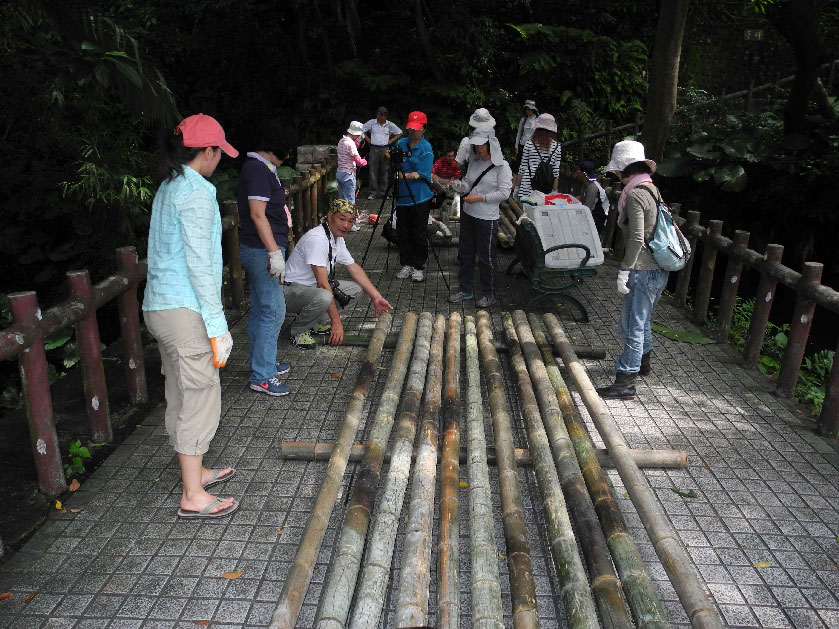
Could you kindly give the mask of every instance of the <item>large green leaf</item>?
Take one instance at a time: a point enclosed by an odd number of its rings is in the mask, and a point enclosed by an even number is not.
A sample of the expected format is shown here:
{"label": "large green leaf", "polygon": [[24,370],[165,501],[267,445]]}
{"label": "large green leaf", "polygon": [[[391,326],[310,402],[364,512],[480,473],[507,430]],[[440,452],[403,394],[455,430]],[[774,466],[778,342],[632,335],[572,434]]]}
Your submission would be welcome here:
{"label": "large green leaf", "polygon": [[726,164],[726,165],[715,169],[714,176],[714,182],[724,190],[734,192],[742,191],[747,186],[747,176],[743,167],[739,164]]}
{"label": "large green leaf", "polygon": [[715,340],[696,333],[670,328],[656,323],[651,325],[652,330],[666,337],[676,341],[694,344],[716,344]]}
{"label": "large green leaf", "polygon": [[721,155],[720,151],[713,150],[714,144],[713,142],[703,142],[701,143],[693,144],[687,147],[687,152],[696,157],[703,159],[718,159]]}

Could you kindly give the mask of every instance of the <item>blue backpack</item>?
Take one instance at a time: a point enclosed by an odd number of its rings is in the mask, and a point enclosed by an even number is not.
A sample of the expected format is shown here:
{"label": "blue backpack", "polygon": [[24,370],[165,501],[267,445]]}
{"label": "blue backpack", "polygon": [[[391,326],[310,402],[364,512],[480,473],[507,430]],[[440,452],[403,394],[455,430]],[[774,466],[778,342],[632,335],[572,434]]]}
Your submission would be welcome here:
{"label": "blue backpack", "polygon": [[646,190],[653,198],[657,205],[656,223],[650,240],[644,240],[655,261],[661,269],[668,271],[678,271],[684,268],[691,253],[691,247],[673,220],[670,209],[663,201],[660,196],[656,197],[655,193],[647,186],[638,186],[639,189]]}

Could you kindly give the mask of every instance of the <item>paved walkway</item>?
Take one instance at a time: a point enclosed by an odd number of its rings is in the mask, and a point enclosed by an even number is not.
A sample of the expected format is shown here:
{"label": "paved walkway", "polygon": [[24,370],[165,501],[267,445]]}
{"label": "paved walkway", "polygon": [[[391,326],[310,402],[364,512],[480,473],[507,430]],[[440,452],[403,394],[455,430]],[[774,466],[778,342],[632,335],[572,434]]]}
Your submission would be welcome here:
{"label": "paved walkway", "polygon": [[[236,343],[229,366],[223,372],[223,420],[208,456],[209,464],[236,466],[238,476],[220,488],[220,494],[238,496],[243,505],[231,519],[199,522],[177,521],[178,471],[162,425],[162,408],[157,409],[67,502],[19,552],[0,565],[0,591],[14,594],[0,603],[0,627],[150,628],[155,627],[264,627],[268,623],[323,476],[324,462],[283,461],[279,453],[282,440],[332,440],[336,437],[365,349],[320,347],[315,351],[294,351],[286,337],[280,341],[281,357],[292,361],[291,396],[274,399],[247,390],[245,320],[234,326]],[[839,627],[839,453],[812,432],[812,422],[770,393],[770,384],[758,373],[742,369],[730,347],[694,346],[656,337],[655,372],[640,385],[637,400],[608,404],[632,448],[683,448],[689,453],[687,470],[647,470],[646,475],[704,577],[729,626]],[[443,277],[452,282],[454,249],[440,249],[441,274],[432,260],[424,285],[395,280],[396,255],[377,234],[366,265],[374,281],[395,306],[394,329],[398,329],[404,311],[450,312]],[[614,265],[609,263],[579,292],[592,317],[589,324],[562,323],[576,342],[607,346],[608,359],[585,363],[596,383],[610,379],[615,355],[618,300],[613,287]],[[521,470],[520,478],[525,495],[542,627],[564,626],[557,581],[544,536],[540,503],[532,471]],[[674,625],[687,625],[686,618],[617,475],[610,473],[617,497]],[[334,513],[298,625],[310,626],[342,517],[344,492]],[[465,490],[461,497],[461,548],[462,626],[470,627],[467,501]],[[501,275],[501,306],[492,310],[496,325],[501,311],[524,305],[527,286]],[[369,332],[375,323],[365,297],[347,323],[347,333]],[[664,300],[655,318],[676,328],[693,329],[682,312]],[[371,227],[350,236],[350,248],[360,261]],[[505,561],[500,561],[508,620],[510,605]],[[380,395],[384,378],[377,378],[367,406]],[[515,434],[519,447],[527,444],[520,421]],[[388,625],[394,605],[392,591],[386,603]],[[684,498],[672,490],[695,491],[697,498]],[[504,552],[500,522],[496,528],[500,554]],[[516,404],[515,385],[508,379],[511,403]],[[397,546],[393,573],[397,576],[401,546]],[[381,364],[388,365],[392,353],[385,351]],[[461,311],[475,313],[472,301]],[[349,466],[344,490],[353,479]],[[236,579],[221,575],[242,572]]]}

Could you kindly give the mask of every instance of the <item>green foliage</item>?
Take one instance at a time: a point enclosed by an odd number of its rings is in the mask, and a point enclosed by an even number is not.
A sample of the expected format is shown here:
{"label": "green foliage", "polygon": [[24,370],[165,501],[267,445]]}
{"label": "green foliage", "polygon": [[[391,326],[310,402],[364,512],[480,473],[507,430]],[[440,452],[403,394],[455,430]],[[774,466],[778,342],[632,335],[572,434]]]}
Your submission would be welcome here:
{"label": "green foliage", "polygon": [[677,330],[658,323],[651,324],[651,329],[655,332],[673,340],[693,344],[716,344],[715,340],[702,335],[682,330]]}
{"label": "green foliage", "polygon": [[84,461],[93,458],[88,448],[81,445],[81,439],[75,441],[70,443],[68,453],[69,462],[63,465],[65,476],[68,480],[74,476],[84,474],[86,470]]}

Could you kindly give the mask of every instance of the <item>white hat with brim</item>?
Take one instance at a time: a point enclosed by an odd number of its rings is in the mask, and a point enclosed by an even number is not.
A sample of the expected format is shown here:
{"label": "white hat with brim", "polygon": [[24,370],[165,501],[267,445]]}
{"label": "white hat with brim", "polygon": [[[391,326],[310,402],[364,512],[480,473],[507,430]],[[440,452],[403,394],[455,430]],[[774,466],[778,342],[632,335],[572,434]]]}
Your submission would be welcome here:
{"label": "white hat with brim", "polygon": [[534,100],[525,100],[525,101],[522,107],[524,108],[528,108],[534,111],[538,112],[538,109],[536,105]]}
{"label": "white hat with brim", "polygon": [[360,135],[364,132],[362,123],[358,121],[352,121],[347,129],[346,133],[352,135]]}
{"label": "white hat with brim", "polygon": [[645,162],[650,168],[652,172],[656,172],[656,163],[652,160],[646,158],[643,144],[637,141],[631,140],[625,140],[615,144],[610,161],[604,169],[607,172],[613,172],[620,173],[628,166],[633,163],[640,162]]}
{"label": "white hat with brim", "polygon": [[534,130],[539,129],[544,129],[556,133],[557,129],[557,125],[554,117],[548,113],[543,113],[536,117],[533,126]]}
{"label": "white hat with brim", "polygon": [[495,137],[493,130],[488,128],[478,128],[470,135],[469,140],[470,144],[478,146],[489,143],[490,157],[493,164],[500,165],[504,162],[499,140]]}
{"label": "white hat with brim", "polygon": [[469,125],[474,128],[495,127],[496,122],[490,113],[486,108],[478,108],[471,116],[469,120]]}

